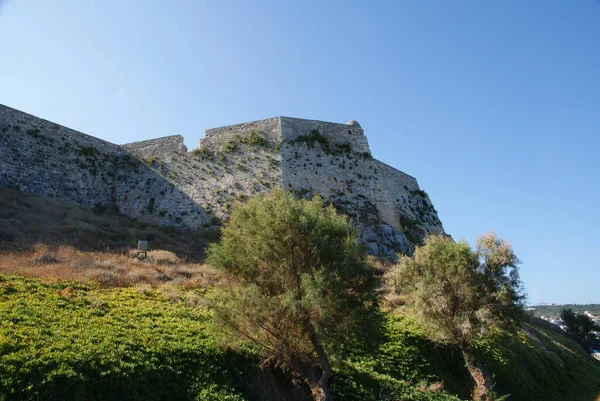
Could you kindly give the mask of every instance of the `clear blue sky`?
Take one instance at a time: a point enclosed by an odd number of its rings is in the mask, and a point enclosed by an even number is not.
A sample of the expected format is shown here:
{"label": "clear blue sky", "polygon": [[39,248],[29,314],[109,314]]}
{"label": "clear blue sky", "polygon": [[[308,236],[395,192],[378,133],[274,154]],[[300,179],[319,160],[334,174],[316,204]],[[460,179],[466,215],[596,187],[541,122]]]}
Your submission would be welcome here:
{"label": "clear blue sky", "polygon": [[596,204],[600,196],[600,4],[597,0],[411,1],[174,1],[0,0],[0,102],[115,143],[121,143],[180,133],[192,149],[206,128],[282,115],[339,122],[357,119],[365,130],[375,157],[412,175],[430,195],[448,233],[473,243],[478,235],[492,229],[509,242],[523,261],[521,272],[531,302],[580,303],[600,302],[600,215]]}

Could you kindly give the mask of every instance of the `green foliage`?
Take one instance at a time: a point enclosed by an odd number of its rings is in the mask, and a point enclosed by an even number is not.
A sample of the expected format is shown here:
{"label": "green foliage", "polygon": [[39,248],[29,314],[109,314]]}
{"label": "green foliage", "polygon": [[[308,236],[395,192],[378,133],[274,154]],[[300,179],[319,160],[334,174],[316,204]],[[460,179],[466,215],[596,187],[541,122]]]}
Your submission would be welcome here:
{"label": "green foliage", "polygon": [[509,401],[567,401],[596,400],[600,386],[600,364],[592,358],[577,351],[577,345],[558,331],[548,323],[537,319],[530,323],[524,323],[519,331],[509,332],[493,326],[487,333],[474,342],[475,353],[494,374],[495,389],[499,394],[510,394]]}
{"label": "green foliage", "polygon": [[[362,401],[387,399],[418,400],[458,400],[458,397],[449,394],[446,390],[451,389],[458,393],[467,394],[452,374],[456,364],[456,359],[448,347],[436,345],[428,340],[421,325],[414,318],[388,315],[379,338],[379,342],[371,348],[356,352],[352,356],[336,373],[332,382],[332,388],[338,397],[344,400]],[[458,375],[462,374],[461,366],[458,366]]]}
{"label": "green foliage", "polygon": [[[271,360],[295,372],[310,382],[312,366],[319,364],[325,373],[328,369],[328,359],[333,355],[341,355],[343,342],[350,336],[359,337],[374,325],[368,323],[376,316],[377,298],[377,282],[372,267],[367,263],[353,227],[344,216],[338,214],[333,207],[326,207],[319,196],[309,200],[297,200],[290,194],[280,190],[270,195],[251,199],[244,205],[238,205],[234,210],[227,225],[222,228],[222,241],[209,247],[207,262],[222,271],[228,284],[214,296],[215,319],[219,327],[232,334],[244,337],[263,348],[266,360]],[[321,355],[321,348],[328,356]]]}
{"label": "green foliage", "polygon": [[95,147],[91,146],[89,147],[83,147],[79,149],[79,153],[83,156],[92,158],[96,156],[99,152],[98,151]]}
{"label": "green foliage", "polygon": [[[262,392],[265,387],[290,388],[289,377],[279,374],[276,381],[264,382],[263,370],[256,366],[263,356],[255,349],[242,346],[227,351],[217,345],[220,339],[210,328],[210,311],[201,307],[188,307],[182,302],[168,299],[157,290],[103,289],[78,283],[0,276],[0,400],[151,400],[170,399],[193,400],[256,400],[267,399]],[[331,382],[332,394],[336,400],[361,401],[398,400],[453,401],[469,398],[468,376],[459,355],[446,345],[430,341],[424,327],[412,317],[387,315],[378,342],[369,347],[357,347],[352,334],[341,341],[350,348],[333,372]],[[474,345],[475,353],[494,372],[497,391],[510,395],[509,401],[578,401],[596,399],[600,385],[600,363],[578,352],[574,342],[552,329],[549,324],[539,321],[526,325],[520,332],[508,332],[495,327],[477,339]],[[202,291],[192,289],[192,294],[202,297]],[[285,399],[304,399],[289,396]]]}
{"label": "green foliage", "polygon": [[199,156],[205,159],[212,159],[214,156],[213,152],[210,149],[206,148],[199,148],[198,149],[194,149],[191,153],[195,156]]}
{"label": "green foliage", "polygon": [[594,350],[598,342],[595,335],[592,331],[600,331],[600,329],[590,317],[581,313],[576,313],[569,309],[562,309],[560,316],[567,328],[567,334],[572,337],[589,351]]}
{"label": "green foliage", "polygon": [[234,141],[230,140],[229,140],[225,142],[223,146],[223,152],[227,153],[231,153],[237,150],[238,146]]}
{"label": "green foliage", "polygon": [[[331,144],[330,141],[317,130],[313,130],[307,135],[302,135],[297,137],[293,140],[289,141],[290,144],[303,143],[307,144],[308,147],[313,148],[315,143],[319,143],[324,153],[327,154],[339,155],[352,152],[352,147],[350,143],[341,143]],[[367,156],[363,155],[366,160]],[[370,153],[367,152],[369,156],[370,158]]]}
{"label": "green foliage", "polygon": [[403,232],[409,241],[415,245],[423,245],[423,240],[425,233],[421,225],[422,223],[418,220],[409,218],[403,214],[400,218],[400,222],[403,229]]}
{"label": "green foliage", "polygon": [[487,303],[486,312],[495,323],[510,324],[517,322],[524,318],[523,309],[525,298],[524,291],[518,271],[519,260],[513,251],[511,246],[492,232],[477,238],[476,251],[479,263],[477,271],[479,274],[478,278],[481,284],[481,289],[484,293],[480,300]]}
{"label": "green foliage", "polygon": [[330,153],[330,147],[329,140],[325,137],[317,130],[313,130],[307,135],[302,135],[297,137],[293,140],[289,141],[290,144],[303,143],[310,147],[314,147],[315,142],[320,144],[321,147],[326,154]]}
{"label": "green foliage", "polygon": [[397,264],[386,277],[396,293],[408,303],[427,327],[432,338],[443,341],[447,341],[458,346],[468,344],[472,338],[482,333],[490,323],[514,323],[520,316],[523,298],[517,268],[519,262],[509,246],[493,234],[478,238],[477,250],[473,251],[466,242],[454,242],[451,238],[442,236],[431,236],[426,238],[424,245],[416,248],[413,256],[401,256]]}
{"label": "green foliage", "polygon": [[475,314],[480,304],[477,277],[478,258],[466,243],[457,243],[448,238],[440,236],[433,236],[425,238],[425,245],[416,248],[413,256],[401,256],[397,265],[387,274],[388,281],[407,304],[411,307],[426,326],[433,340],[448,341],[458,345],[468,343],[474,334],[474,324],[477,320]]}
{"label": "green foliage", "polygon": [[414,190],[411,190],[410,193],[416,196],[419,196],[427,199],[428,195],[425,191],[418,189]]}
{"label": "green foliage", "polygon": [[332,153],[337,154],[348,153],[352,152],[352,147],[350,143],[337,143],[339,144],[335,144],[335,151]]}
{"label": "green foliage", "polygon": [[41,134],[41,133],[40,129],[37,128],[33,129],[29,129],[25,132],[30,135],[34,138],[38,139],[43,137]]}
{"label": "green foliage", "polygon": [[[428,329],[412,317],[388,315],[380,343],[376,348],[352,355],[336,373],[332,380],[331,387],[336,396],[344,400],[361,401],[388,399],[417,400],[447,400],[470,399],[469,375],[461,356],[446,344],[428,341]],[[600,364],[589,357],[576,352],[572,342],[540,321],[525,325],[520,331],[508,331],[493,325],[473,343],[474,354],[493,372],[496,392],[507,395],[509,401],[569,401],[594,400],[600,387]],[[444,391],[439,389],[442,382]]]}
{"label": "green foliage", "polygon": [[152,167],[156,160],[156,157],[154,156],[150,156],[150,157],[144,160],[144,162],[147,166]]}
{"label": "green foliage", "polygon": [[516,323],[521,315],[523,298],[517,267],[519,262],[510,247],[492,233],[479,238],[477,242],[477,250],[473,251],[465,242],[456,243],[452,239],[442,236],[431,236],[426,238],[424,245],[416,248],[413,257],[401,256],[398,263],[388,275],[389,282],[397,294],[409,305],[426,327],[430,338],[447,342],[459,349],[475,384],[473,396],[475,400],[495,400],[492,382],[486,367],[477,360],[472,351],[472,341],[486,332],[492,324],[502,324],[507,325]]}
{"label": "green foliage", "polygon": [[[244,399],[244,381],[254,381],[256,373],[252,361],[257,358],[250,354],[233,354],[220,349],[206,328],[207,312],[200,308],[191,308],[172,304],[155,291],[140,293],[133,289],[103,290],[73,282],[45,283],[38,280],[15,278],[0,278],[0,400],[36,399],[85,400],[131,400],[192,399],[233,400]],[[203,398],[209,390],[210,397]]]}
{"label": "green foliage", "polygon": [[265,147],[270,147],[270,144],[268,140],[261,135],[260,131],[253,131],[246,137],[240,138],[240,142],[256,146]]}

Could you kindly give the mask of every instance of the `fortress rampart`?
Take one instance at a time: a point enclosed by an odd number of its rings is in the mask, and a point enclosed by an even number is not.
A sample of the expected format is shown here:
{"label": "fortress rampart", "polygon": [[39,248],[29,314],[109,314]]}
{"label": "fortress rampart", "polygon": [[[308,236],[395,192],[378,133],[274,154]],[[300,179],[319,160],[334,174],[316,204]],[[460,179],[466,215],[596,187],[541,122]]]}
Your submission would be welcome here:
{"label": "fortress rampart", "polygon": [[132,218],[157,224],[193,228],[214,225],[227,217],[234,203],[279,187],[293,191],[299,196],[320,195],[350,216],[359,230],[363,242],[373,254],[388,254],[399,251],[411,252],[414,242],[431,232],[443,232],[443,227],[427,194],[421,191],[415,178],[374,159],[371,155],[368,142],[360,125],[354,121],[344,124],[284,117],[278,117],[206,130],[205,138],[200,140],[198,149],[188,152],[180,135],[137,142],[119,146],[7,107],[0,105],[0,186],[14,187],[24,192],[48,196],[63,201],[91,207],[115,206],[120,212]]}
{"label": "fortress rampart", "polygon": [[29,115],[3,105],[0,109],[0,185],[15,187],[25,192],[38,194],[69,202],[90,206],[109,203],[113,195],[113,183],[116,172],[117,158],[124,153],[122,148],[116,145],[42,119]]}
{"label": "fortress rampart", "polygon": [[174,135],[165,137],[135,142],[123,145],[123,148],[127,151],[135,154],[139,157],[145,160],[151,157],[155,157],[160,155],[165,156],[176,153],[181,154],[187,153],[188,149],[184,144],[184,138],[180,135]]}

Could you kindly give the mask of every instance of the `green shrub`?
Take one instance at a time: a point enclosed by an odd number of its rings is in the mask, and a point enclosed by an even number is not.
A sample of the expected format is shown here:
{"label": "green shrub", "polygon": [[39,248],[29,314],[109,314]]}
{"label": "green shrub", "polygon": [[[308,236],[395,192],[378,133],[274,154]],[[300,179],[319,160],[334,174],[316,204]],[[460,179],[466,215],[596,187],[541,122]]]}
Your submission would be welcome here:
{"label": "green shrub", "polygon": [[350,143],[341,143],[335,145],[335,154],[349,153],[352,152],[352,147]]}
{"label": "green shrub", "polygon": [[83,147],[79,149],[79,152],[82,156],[87,157],[93,158],[94,157],[99,153],[97,149],[95,147],[91,146],[89,147]]}
{"label": "green shrub", "polygon": [[191,151],[192,155],[197,156],[199,156],[205,159],[212,159],[214,155],[212,151],[210,149],[206,148],[199,148]]}
{"label": "green shrub", "polygon": [[260,131],[252,131],[249,135],[245,137],[240,139],[240,142],[251,145],[265,147],[269,147],[270,145],[269,141],[261,135]]}
{"label": "green shrub", "polygon": [[229,140],[230,141],[226,141],[223,146],[223,151],[226,153],[231,153],[237,150],[238,145],[233,141]]}
{"label": "green shrub", "polygon": [[425,191],[418,189],[414,190],[411,190],[410,193],[416,196],[419,196],[423,198],[427,198],[428,196],[428,195]]}
{"label": "green shrub", "polygon": [[144,160],[144,162],[147,166],[152,167],[155,161],[156,161],[156,157],[154,156],[152,156]]}
{"label": "green shrub", "polygon": [[305,143],[308,147],[313,148],[315,143],[319,143],[321,147],[326,154],[330,154],[330,147],[329,140],[325,137],[317,130],[313,130],[307,135],[302,135],[297,137],[293,140],[289,141],[290,144]]}
{"label": "green shrub", "polygon": [[38,139],[39,138],[43,138],[43,135],[42,137],[41,133],[40,129],[36,128],[34,129],[30,129],[25,132],[30,135],[34,138]]}

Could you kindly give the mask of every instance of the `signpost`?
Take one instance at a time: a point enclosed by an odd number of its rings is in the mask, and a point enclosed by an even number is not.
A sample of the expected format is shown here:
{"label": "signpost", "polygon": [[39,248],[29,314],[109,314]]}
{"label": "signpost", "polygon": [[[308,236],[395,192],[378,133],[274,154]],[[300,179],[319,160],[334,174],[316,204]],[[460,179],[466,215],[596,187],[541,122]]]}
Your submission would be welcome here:
{"label": "signpost", "polygon": [[147,256],[148,246],[148,241],[139,240],[138,242],[137,251],[137,257],[140,258],[140,255],[144,254],[144,258],[148,257]]}

